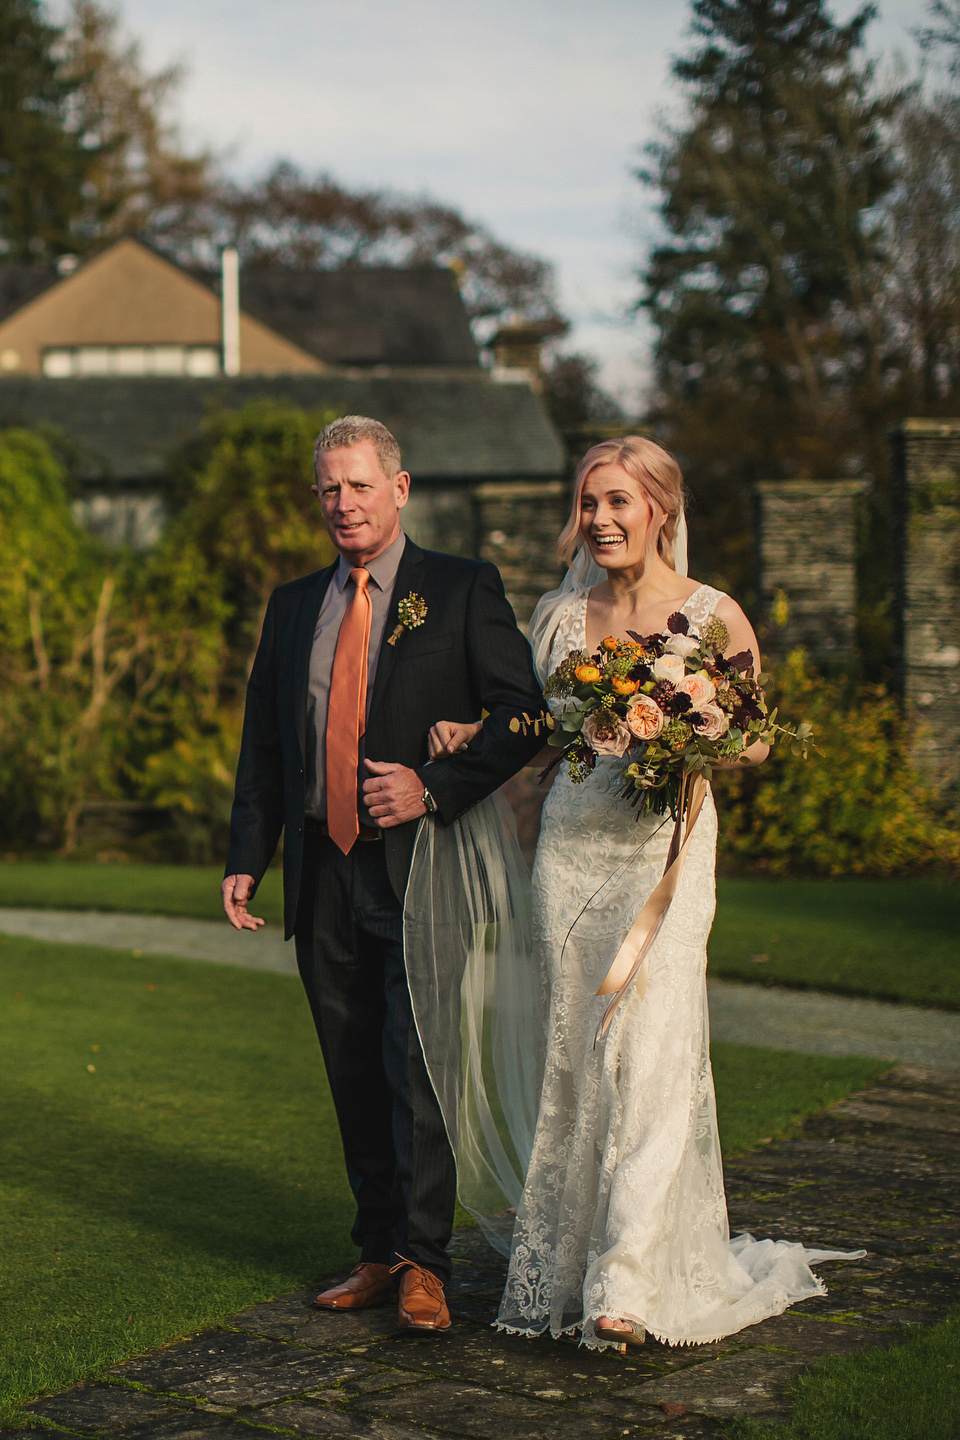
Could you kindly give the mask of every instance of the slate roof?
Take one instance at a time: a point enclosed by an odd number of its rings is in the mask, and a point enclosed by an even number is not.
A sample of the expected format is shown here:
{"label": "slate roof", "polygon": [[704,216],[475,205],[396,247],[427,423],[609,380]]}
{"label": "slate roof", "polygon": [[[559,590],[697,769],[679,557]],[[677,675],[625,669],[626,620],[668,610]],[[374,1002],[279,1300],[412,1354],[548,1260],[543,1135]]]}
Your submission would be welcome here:
{"label": "slate roof", "polygon": [[59,275],[55,267],[23,264],[2,264],[0,268],[0,320],[4,319],[39,294],[64,277]]}
{"label": "slate roof", "polygon": [[420,480],[461,480],[537,478],[563,474],[564,450],[539,398],[525,385],[492,383],[480,368],[475,375],[359,377],[336,375],[260,377],[208,380],[172,378],[115,378],[51,379],[21,376],[0,379],[0,426],[48,424],[58,427],[78,449],[78,478],[85,483],[119,482],[156,484],[168,473],[170,457],[197,431],[212,407],[236,408],[254,398],[269,397],[307,409],[322,408],[370,415],[382,420],[398,437],[406,466]]}
{"label": "slate roof", "polygon": [[240,285],[241,308],[317,357],[331,364],[349,366],[478,366],[478,356],[455,275],[450,270],[433,266],[412,268],[356,268],[337,270],[296,270],[252,265],[241,268]]}

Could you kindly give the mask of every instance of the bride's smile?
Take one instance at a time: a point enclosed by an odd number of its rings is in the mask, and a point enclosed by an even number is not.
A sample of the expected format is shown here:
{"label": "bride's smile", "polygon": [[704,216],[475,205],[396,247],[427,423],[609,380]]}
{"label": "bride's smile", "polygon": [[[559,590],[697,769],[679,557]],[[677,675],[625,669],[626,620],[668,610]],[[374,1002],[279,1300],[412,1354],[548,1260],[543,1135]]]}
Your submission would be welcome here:
{"label": "bride's smile", "polygon": [[651,506],[636,486],[632,485],[621,466],[612,464],[597,467],[585,481],[580,498],[580,530],[596,563],[606,570],[629,570],[635,568],[642,572],[646,560],[653,516]]}

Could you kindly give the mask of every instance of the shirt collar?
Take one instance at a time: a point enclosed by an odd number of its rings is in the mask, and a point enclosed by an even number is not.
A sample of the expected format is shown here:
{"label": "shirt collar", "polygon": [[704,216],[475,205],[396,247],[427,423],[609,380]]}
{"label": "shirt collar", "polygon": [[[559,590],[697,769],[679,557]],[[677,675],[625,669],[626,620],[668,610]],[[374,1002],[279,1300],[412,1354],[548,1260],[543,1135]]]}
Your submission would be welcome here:
{"label": "shirt collar", "polygon": [[[406,541],[406,535],[402,532],[383,552],[367,563],[365,567],[368,571],[372,581],[381,591],[385,591],[394,584]],[[341,555],[334,581],[341,593],[349,580],[351,570],[358,567]]]}

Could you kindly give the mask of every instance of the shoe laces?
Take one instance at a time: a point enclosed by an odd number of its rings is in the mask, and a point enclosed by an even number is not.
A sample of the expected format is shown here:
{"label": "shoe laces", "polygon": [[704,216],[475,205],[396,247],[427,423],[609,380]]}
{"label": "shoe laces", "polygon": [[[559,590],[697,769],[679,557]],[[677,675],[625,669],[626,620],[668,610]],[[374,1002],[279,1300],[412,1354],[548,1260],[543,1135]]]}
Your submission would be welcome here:
{"label": "shoe laces", "polygon": [[439,1277],[416,1262],[401,1257],[398,1263],[391,1267],[390,1273],[391,1275],[404,1270],[411,1270],[415,1272],[419,1281],[433,1298],[441,1303],[445,1301],[443,1284]]}

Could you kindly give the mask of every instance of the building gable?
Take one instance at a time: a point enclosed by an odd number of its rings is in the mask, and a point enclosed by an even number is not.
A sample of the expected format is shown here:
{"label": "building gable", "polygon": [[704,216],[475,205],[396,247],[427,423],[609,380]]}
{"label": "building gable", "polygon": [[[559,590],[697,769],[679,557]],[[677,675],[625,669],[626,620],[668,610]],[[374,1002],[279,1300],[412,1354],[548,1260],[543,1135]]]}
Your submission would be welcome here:
{"label": "building gable", "polygon": [[[120,373],[153,373],[179,349],[197,357],[198,369],[182,373],[217,374],[221,343],[221,308],[219,299],[207,286],[134,239],[122,239],[24,303],[0,321],[0,367],[6,374],[59,375],[82,373],[85,359],[91,373],[117,373],[115,362],[121,365]],[[326,368],[321,361],[250,315],[240,312],[241,373],[255,374],[320,373]],[[142,351],[144,369],[121,369],[124,363],[134,367]],[[75,360],[81,369],[68,368]]]}

